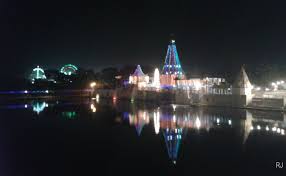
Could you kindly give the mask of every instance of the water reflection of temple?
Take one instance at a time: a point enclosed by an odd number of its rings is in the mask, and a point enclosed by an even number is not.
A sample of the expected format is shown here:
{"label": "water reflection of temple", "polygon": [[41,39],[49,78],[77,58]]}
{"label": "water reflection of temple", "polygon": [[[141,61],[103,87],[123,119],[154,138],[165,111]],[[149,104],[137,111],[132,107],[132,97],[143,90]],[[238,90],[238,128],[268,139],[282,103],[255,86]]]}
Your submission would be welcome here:
{"label": "water reflection of temple", "polygon": [[138,110],[137,112],[133,113],[129,113],[128,116],[129,122],[130,124],[135,126],[138,136],[140,136],[142,130],[145,124],[149,124],[149,114],[146,110],[142,111],[144,110]]}
{"label": "water reflection of temple", "polygon": [[252,132],[263,132],[262,135],[268,134],[285,136],[286,121],[285,123],[285,115],[281,112],[245,110],[241,109],[234,109],[210,108],[197,108],[182,107],[180,108],[164,107],[149,109],[145,108],[144,110],[134,108],[130,111],[125,113],[125,115],[128,119],[130,125],[134,125],[139,135],[143,132],[143,127],[153,122],[154,130],[154,134],[162,134],[164,137],[166,147],[169,158],[173,163],[177,163],[177,158],[180,151],[180,146],[185,135],[189,131],[198,131],[202,130],[207,131],[226,130],[226,132],[233,131],[241,137],[241,143],[246,144],[249,137]]}
{"label": "water reflection of temple", "polygon": [[182,134],[182,128],[166,128],[168,129],[163,129],[163,133],[167,149],[169,158],[171,159],[174,164],[176,164],[177,159],[180,145],[181,144]]}

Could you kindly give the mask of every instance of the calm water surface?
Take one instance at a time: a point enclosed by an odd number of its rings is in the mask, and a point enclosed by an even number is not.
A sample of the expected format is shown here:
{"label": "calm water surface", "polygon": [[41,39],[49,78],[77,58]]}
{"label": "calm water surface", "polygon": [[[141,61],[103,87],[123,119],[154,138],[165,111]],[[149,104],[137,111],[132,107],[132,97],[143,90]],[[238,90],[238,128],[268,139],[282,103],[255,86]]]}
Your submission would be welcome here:
{"label": "calm water surface", "polygon": [[[74,175],[216,175],[286,175],[286,120],[284,113],[267,111],[248,111],[240,109],[210,108],[192,108],[187,106],[142,104],[135,102],[122,101],[84,100],[44,102],[35,100],[23,102],[11,102],[0,105],[0,175],[31,176],[49,175],[53,176]],[[285,168],[276,170],[275,165],[277,161],[283,162]]]}

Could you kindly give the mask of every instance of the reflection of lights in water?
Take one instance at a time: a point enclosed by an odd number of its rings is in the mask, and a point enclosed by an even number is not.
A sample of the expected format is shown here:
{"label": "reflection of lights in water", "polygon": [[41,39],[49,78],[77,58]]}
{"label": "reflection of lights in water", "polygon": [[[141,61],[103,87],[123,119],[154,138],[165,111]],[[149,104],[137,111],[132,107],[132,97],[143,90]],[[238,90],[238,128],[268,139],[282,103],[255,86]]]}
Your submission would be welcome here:
{"label": "reflection of lights in water", "polygon": [[114,95],[112,99],[114,104],[115,102],[116,104],[117,99],[116,95],[115,97]]}
{"label": "reflection of lights in water", "polygon": [[176,115],[174,113],[173,118],[173,122],[176,122]]}
{"label": "reflection of lights in water", "polygon": [[155,133],[158,134],[160,129],[160,115],[159,111],[155,112],[154,113],[154,120],[153,118],[154,122],[154,125]]}
{"label": "reflection of lights in water", "polygon": [[92,112],[96,112],[96,108],[93,103],[92,105],[91,103],[90,108],[92,111]]}
{"label": "reflection of lights in water", "polygon": [[269,127],[267,125],[266,127],[266,131],[269,131]]}
{"label": "reflection of lights in water", "polygon": [[66,112],[62,112],[62,116],[67,118],[68,119],[75,119],[76,115],[76,112],[72,111],[68,111]]}
{"label": "reflection of lights in water", "polygon": [[38,114],[44,110],[46,106],[47,108],[48,106],[46,102],[37,102],[34,104],[32,104],[33,108],[33,111],[36,112],[38,113],[36,114]]}
{"label": "reflection of lights in water", "polygon": [[232,121],[230,120],[228,120],[228,124],[231,125],[232,125]]}
{"label": "reflection of lights in water", "polygon": [[96,94],[96,102],[99,103],[99,98],[100,98],[99,94]]}
{"label": "reflection of lights in water", "polygon": [[196,119],[195,124],[198,129],[200,128],[201,124],[200,120],[197,116]]}

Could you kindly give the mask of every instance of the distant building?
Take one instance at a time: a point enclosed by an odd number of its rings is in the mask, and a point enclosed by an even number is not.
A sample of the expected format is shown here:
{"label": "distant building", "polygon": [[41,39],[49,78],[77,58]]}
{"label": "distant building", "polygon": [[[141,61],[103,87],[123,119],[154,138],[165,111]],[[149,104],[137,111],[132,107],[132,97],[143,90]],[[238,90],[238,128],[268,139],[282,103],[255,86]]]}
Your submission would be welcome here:
{"label": "distant building", "polygon": [[139,64],[133,74],[129,76],[129,84],[133,84],[138,86],[139,88],[142,87],[146,87],[149,82],[149,76],[144,74],[140,66]]}

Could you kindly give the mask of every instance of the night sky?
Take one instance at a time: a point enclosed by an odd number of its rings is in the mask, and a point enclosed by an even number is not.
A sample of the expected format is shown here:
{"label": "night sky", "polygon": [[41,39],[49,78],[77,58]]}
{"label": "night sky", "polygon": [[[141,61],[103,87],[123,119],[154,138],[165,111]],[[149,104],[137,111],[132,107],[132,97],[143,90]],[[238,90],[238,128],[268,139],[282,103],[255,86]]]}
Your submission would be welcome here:
{"label": "night sky", "polygon": [[175,38],[182,66],[185,71],[203,71],[216,72],[229,71],[243,64],[252,66],[258,63],[277,64],[282,65],[286,63],[286,2],[282,0],[269,1],[257,0],[233,1],[227,0],[223,1],[215,0],[190,0],[114,1],[108,0],[94,1],[53,1],[5,0],[0,2],[1,24],[0,28],[1,60],[1,77],[8,76],[18,76],[29,72],[33,67],[40,65],[44,68],[60,68],[63,64],[70,63],[85,68],[90,68],[96,71],[107,66],[118,66],[128,64],[153,65],[162,68],[171,34]]}

